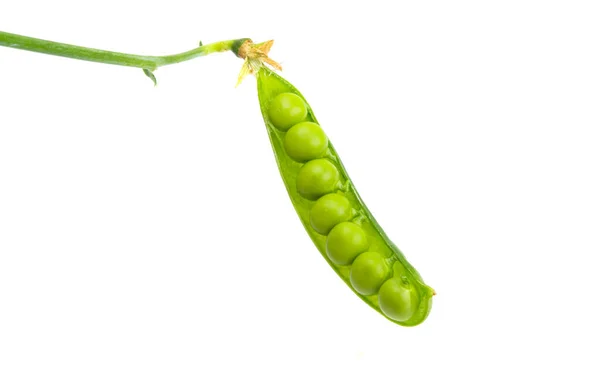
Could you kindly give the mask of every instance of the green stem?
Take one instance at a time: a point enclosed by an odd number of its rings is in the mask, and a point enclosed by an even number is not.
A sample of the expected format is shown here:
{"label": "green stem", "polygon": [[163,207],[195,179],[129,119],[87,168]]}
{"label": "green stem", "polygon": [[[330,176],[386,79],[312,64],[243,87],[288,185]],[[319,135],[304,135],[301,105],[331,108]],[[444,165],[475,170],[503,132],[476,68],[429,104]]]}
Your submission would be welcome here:
{"label": "green stem", "polygon": [[162,66],[182,62],[213,53],[231,51],[237,55],[237,51],[242,43],[248,39],[227,40],[201,46],[191,50],[177,54],[162,56],[148,56],[122,53],[96,49],[67,44],[34,38],[0,31],[0,46],[8,47],[76,59],[109,64],[141,68],[150,72]]}

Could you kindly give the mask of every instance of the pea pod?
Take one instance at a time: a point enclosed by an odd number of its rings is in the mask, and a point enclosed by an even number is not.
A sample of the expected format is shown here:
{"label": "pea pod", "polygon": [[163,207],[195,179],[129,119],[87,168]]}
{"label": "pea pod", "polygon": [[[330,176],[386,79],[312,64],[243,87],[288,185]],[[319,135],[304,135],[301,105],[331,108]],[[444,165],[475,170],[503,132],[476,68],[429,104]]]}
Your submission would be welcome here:
{"label": "pea pod", "polygon": [[342,164],[336,151],[325,135],[308,103],[297,89],[283,78],[264,66],[256,73],[260,106],[281,175],[295,209],[307,232],[318,249],[329,264],[351,289],[364,301],[391,321],[404,326],[415,326],[424,321],[429,314],[434,291],[424,283],[418,272],[408,263],[404,256],[384,232],[361,199]]}

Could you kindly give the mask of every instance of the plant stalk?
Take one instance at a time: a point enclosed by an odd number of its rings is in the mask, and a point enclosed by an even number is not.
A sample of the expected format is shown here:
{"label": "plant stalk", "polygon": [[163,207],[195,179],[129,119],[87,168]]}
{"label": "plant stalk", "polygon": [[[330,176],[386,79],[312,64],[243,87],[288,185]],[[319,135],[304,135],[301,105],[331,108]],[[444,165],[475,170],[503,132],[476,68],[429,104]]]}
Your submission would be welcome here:
{"label": "plant stalk", "polygon": [[150,56],[122,53],[79,46],[34,38],[0,31],[0,46],[8,47],[81,60],[124,66],[141,68],[151,72],[162,66],[169,65],[193,59],[197,57],[204,56],[213,53],[231,51],[237,55],[237,51],[243,42],[250,39],[244,38],[245,39],[226,40],[205,45],[200,46],[191,50],[176,54],[161,56]]}

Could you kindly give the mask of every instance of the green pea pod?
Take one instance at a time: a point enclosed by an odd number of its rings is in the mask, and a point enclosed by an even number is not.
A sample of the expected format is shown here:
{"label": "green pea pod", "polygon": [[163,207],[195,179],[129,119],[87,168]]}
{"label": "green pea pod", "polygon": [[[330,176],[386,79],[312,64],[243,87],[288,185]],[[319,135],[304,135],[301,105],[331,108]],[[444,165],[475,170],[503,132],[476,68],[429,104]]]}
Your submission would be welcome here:
{"label": "green pea pod", "polygon": [[293,204],[306,230],[316,246],[333,269],[360,298],[391,321],[404,326],[416,326],[425,320],[431,308],[433,289],[425,284],[417,271],[410,265],[397,247],[391,242],[362,201],[344,168],[336,151],[325,135],[308,103],[296,88],[274,72],[264,67],[257,72],[258,93],[261,110],[281,175]]}

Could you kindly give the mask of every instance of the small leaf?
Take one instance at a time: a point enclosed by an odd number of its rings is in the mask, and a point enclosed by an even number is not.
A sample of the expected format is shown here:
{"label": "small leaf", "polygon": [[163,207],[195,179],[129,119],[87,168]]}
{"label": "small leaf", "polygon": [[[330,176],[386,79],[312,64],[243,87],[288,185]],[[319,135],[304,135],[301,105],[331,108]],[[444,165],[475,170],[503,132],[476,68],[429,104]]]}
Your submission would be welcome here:
{"label": "small leaf", "polygon": [[155,76],[151,70],[144,68],[143,71],[145,75],[153,81],[155,87],[156,85],[157,87],[157,81]]}
{"label": "small leaf", "polygon": [[252,68],[250,64],[249,59],[246,58],[240,72],[238,76],[238,80],[236,86],[236,87],[240,85],[243,79],[248,75],[252,73]]}
{"label": "small leaf", "polygon": [[200,47],[204,45],[203,44],[202,41],[199,41],[199,45]]}

